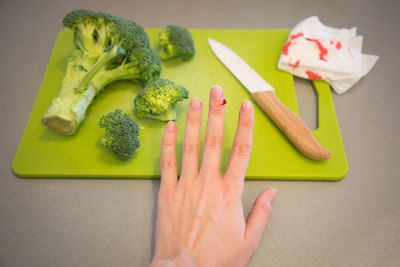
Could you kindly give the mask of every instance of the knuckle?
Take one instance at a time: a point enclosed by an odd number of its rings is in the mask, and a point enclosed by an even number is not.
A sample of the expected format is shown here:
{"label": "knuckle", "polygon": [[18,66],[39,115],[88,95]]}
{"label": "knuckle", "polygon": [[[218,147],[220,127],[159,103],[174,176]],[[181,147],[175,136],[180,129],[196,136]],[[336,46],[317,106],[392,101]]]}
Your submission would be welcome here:
{"label": "knuckle", "polygon": [[229,186],[228,184],[225,188],[224,193],[224,199],[226,203],[234,204],[236,205],[238,201],[241,201],[242,197],[242,193],[243,189],[238,186],[234,186],[231,182]]}
{"label": "knuckle", "polygon": [[234,151],[233,151],[236,156],[241,159],[249,158],[251,153],[252,147],[252,145],[247,143],[242,143],[234,146]]}
{"label": "knuckle", "polygon": [[199,113],[195,113],[191,112],[188,114],[187,123],[191,125],[197,126],[201,124],[201,114]]}
{"label": "knuckle", "polygon": [[222,136],[212,135],[210,136],[208,136],[205,141],[205,147],[208,149],[212,150],[219,149],[222,145],[223,141],[223,137]]}
{"label": "knuckle", "polygon": [[240,120],[239,124],[240,122],[240,127],[248,128],[252,128],[253,126],[253,121],[252,117],[248,116],[241,116]]}
{"label": "knuckle", "polygon": [[182,148],[183,154],[193,155],[197,155],[199,153],[200,149],[198,144],[194,144],[189,142],[184,142]]}
{"label": "knuckle", "polygon": [[164,139],[162,142],[162,146],[165,148],[171,148],[175,146],[175,142],[174,140]]}
{"label": "knuckle", "polygon": [[222,104],[218,101],[211,101],[210,103],[209,112],[213,115],[223,115],[225,110],[225,109],[224,105],[220,105]]}
{"label": "knuckle", "polygon": [[161,168],[164,170],[169,170],[174,168],[174,166],[175,160],[171,159],[170,157],[166,156],[161,159]]}
{"label": "knuckle", "polygon": [[272,211],[271,207],[266,207],[266,205],[263,206],[263,210],[266,220],[267,218],[267,222],[271,217],[272,213]]}

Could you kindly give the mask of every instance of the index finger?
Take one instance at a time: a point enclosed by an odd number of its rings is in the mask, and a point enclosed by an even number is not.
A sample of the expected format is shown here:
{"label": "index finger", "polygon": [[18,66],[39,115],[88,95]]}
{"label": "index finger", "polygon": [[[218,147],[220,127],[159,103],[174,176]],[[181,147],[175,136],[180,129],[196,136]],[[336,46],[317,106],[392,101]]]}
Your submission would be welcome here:
{"label": "index finger", "polygon": [[162,143],[160,162],[161,164],[161,178],[160,191],[169,191],[175,187],[178,181],[177,176],[177,172],[176,149],[176,144],[177,130],[175,122],[169,121],[166,126],[164,132]]}

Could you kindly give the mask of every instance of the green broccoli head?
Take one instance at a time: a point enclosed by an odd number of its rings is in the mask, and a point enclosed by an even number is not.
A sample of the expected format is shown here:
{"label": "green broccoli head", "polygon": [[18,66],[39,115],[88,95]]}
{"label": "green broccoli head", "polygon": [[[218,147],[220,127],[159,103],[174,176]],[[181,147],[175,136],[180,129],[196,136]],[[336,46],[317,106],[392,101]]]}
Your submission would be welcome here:
{"label": "green broccoli head", "polygon": [[137,116],[141,118],[149,118],[164,121],[175,120],[177,116],[176,110],[176,106],[177,102],[187,99],[189,94],[188,90],[184,87],[176,84],[169,80],[165,79],[159,79],[150,83],[144,88],[139,92],[134,101],[135,108]]}
{"label": "green broccoli head", "polygon": [[112,152],[120,159],[125,161],[133,157],[140,146],[139,135],[139,127],[137,123],[128,115],[124,113],[119,109],[117,109],[113,112],[111,112],[101,117],[99,123],[100,128],[105,128],[105,135],[100,139],[100,143],[108,150]]}
{"label": "green broccoli head", "polygon": [[69,13],[64,17],[63,21],[63,25],[69,28],[73,31],[74,35],[74,44],[76,48],[81,50],[90,52],[94,54],[93,57],[102,52],[110,45],[108,36],[105,29],[107,27],[103,27],[101,22],[98,20],[95,12],[87,10],[76,10]]}
{"label": "green broccoli head", "polygon": [[83,120],[88,106],[97,94],[107,85],[115,80],[127,79],[145,84],[159,77],[161,70],[161,59],[151,47],[147,34],[141,26],[129,20],[108,14],[86,10],[76,10],[71,12],[64,17],[63,24],[72,30],[75,49],[67,63],[67,67],[58,97],[53,99],[48,110],[41,120],[42,124],[60,134],[67,135],[72,135]]}
{"label": "green broccoli head", "polygon": [[115,52],[121,54],[129,54],[131,50],[135,49],[137,45],[141,45],[143,43],[149,43],[149,40],[142,27],[131,21],[105,13],[86,10],[75,10],[66,15],[63,20],[63,25],[71,29],[74,33],[74,44],[76,48],[89,53],[93,53],[93,56],[99,56],[104,52],[108,52],[115,48]]}
{"label": "green broccoli head", "polygon": [[63,24],[74,31],[74,42],[77,49],[81,50],[88,56],[94,56],[98,58],[96,65],[89,70],[97,72],[88,78],[92,79],[92,83],[99,91],[112,82],[119,80],[126,79],[145,84],[159,77],[161,70],[161,60],[150,45],[150,41],[146,32],[140,25],[126,19],[104,13],[85,10],[77,10],[68,14],[64,19]]}
{"label": "green broccoli head", "polygon": [[159,41],[158,52],[162,60],[179,59],[186,61],[190,60],[194,56],[195,52],[194,44],[192,36],[190,32],[186,28],[179,26],[173,25],[169,25],[160,31],[159,36]]}
{"label": "green broccoli head", "polygon": [[75,10],[65,16],[63,22],[64,26],[69,27],[74,33],[74,41],[75,47],[83,52],[84,63],[94,58],[95,60],[89,68],[83,66],[82,71],[86,72],[82,79],[77,84],[74,89],[79,92],[83,91],[99,70],[106,66],[114,64],[114,61],[123,62],[130,57],[132,52],[150,46],[149,38],[143,28],[139,25],[132,21],[105,13],[86,10]]}

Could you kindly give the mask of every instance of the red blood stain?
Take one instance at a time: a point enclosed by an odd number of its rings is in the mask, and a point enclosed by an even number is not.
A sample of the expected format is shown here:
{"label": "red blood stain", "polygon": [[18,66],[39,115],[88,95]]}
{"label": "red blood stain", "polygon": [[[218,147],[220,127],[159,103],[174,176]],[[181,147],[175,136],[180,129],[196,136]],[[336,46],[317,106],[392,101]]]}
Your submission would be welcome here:
{"label": "red blood stain", "polygon": [[336,47],[339,51],[340,50],[342,46],[343,45],[339,42],[337,42]]}
{"label": "red blood stain", "polygon": [[298,66],[299,68],[300,62],[300,60],[298,60],[293,64],[292,65],[289,59],[289,66],[293,68],[293,72]]}
{"label": "red blood stain", "polygon": [[333,39],[332,41],[331,39],[330,44],[333,45],[334,43]]}
{"label": "red blood stain", "polygon": [[221,105],[225,105],[227,103],[226,99],[222,99],[224,100],[222,101]]}
{"label": "red blood stain", "polygon": [[301,32],[296,34],[295,34],[290,37],[291,40],[294,40],[298,38],[298,37],[302,37],[305,35]]}
{"label": "red blood stain", "polygon": [[[290,41],[288,41],[284,46],[282,50],[282,54],[287,56],[288,54],[288,50],[290,46],[290,45],[294,44]],[[294,40],[300,37],[304,36],[304,34],[300,32],[300,33],[295,34],[290,37],[290,40]]]}
{"label": "red blood stain", "polygon": [[308,76],[310,80],[321,80],[322,78],[322,76],[315,72],[313,72],[309,70],[307,70],[306,73]]}
{"label": "red blood stain", "polygon": [[290,44],[291,46],[291,41],[290,41],[288,42],[287,42],[284,46],[282,50],[282,54],[287,56],[288,55],[288,51]]}
{"label": "red blood stain", "polygon": [[328,50],[322,45],[320,41],[316,39],[306,38],[307,41],[314,42],[317,46],[320,52],[319,57],[320,60],[327,61],[327,59],[323,57],[325,57],[328,53]]}

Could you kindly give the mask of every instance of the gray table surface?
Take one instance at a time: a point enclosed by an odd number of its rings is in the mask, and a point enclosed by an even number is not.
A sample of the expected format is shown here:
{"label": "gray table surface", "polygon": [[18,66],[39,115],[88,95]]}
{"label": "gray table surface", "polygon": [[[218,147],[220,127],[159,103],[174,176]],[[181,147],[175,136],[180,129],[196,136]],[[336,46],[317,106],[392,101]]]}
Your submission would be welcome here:
{"label": "gray table surface", "polygon": [[[399,136],[400,128],[399,50],[400,39],[398,34],[400,1],[365,1],[347,0],[325,1],[260,1],[150,1],[76,1],[16,1],[0,0],[0,60],[1,64],[0,83],[0,266],[144,266],[150,261],[153,251],[156,197],[160,180],[120,180],[20,179],[12,173],[11,164],[39,88],[54,41],[61,27],[60,21],[66,13],[74,9],[85,8],[108,12],[134,20],[145,27],[162,27],[169,23],[195,28],[290,28],[303,18],[317,14],[325,24],[337,27],[357,26],[359,34],[365,35],[363,50],[367,53],[379,55],[380,59],[370,74],[343,96],[333,95],[336,111],[349,164],[349,172],[341,182],[332,182],[245,181],[244,212],[248,213],[257,194],[267,187],[276,187],[279,191],[272,218],[262,238],[259,247],[247,266],[399,266],[400,262],[400,140]],[[308,81],[295,79],[302,116],[311,127],[315,127],[315,96]]]}

